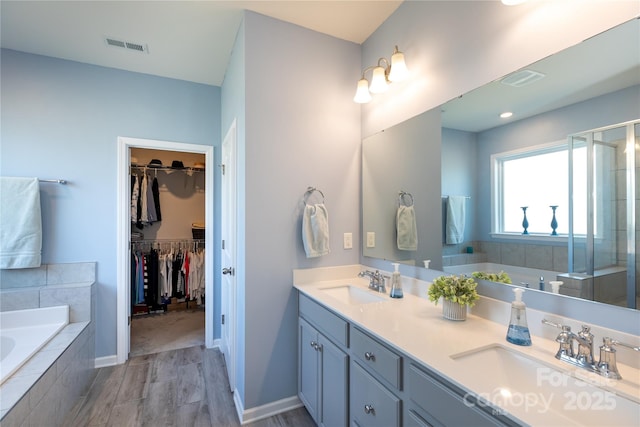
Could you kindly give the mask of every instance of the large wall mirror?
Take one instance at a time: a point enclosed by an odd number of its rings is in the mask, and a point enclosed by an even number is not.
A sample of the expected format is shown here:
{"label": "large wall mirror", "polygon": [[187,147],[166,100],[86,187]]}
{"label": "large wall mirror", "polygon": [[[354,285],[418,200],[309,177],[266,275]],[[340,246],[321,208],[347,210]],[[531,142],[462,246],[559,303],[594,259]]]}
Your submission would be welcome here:
{"label": "large wall mirror", "polygon": [[[422,128],[435,115],[428,112],[363,141],[363,256],[420,265],[424,259],[432,258],[431,267],[453,273],[477,271],[508,271],[514,284],[551,293],[550,281],[562,281],[561,294],[629,308],[638,308],[637,298],[640,293],[640,273],[636,255],[640,249],[639,169],[640,69],[640,20],[634,19],[444,104],[438,112],[440,135],[418,136],[403,142],[406,150],[418,150],[405,153],[406,163],[393,164],[402,130]],[[441,251],[434,263],[433,247],[411,252],[398,250],[396,215],[392,214],[403,202],[396,197],[401,189],[411,193],[414,200],[418,230],[429,229],[429,241],[435,241]],[[389,182],[389,170],[375,178],[377,171],[367,166],[373,158],[387,158],[387,167],[417,179],[393,183],[384,190],[386,201],[375,200],[382,194],[383,182]],[[430,139],[441,138],[441,181],[424,177],[430,161],[437,150],[421,145]],[[522,163],[508,161],[528,158],[535,155],[550,154],[528,171]],[[418,215],[419,201],[425,197],[438,209],[429,216]],[[376,228],[387,231],[374,235],[367,247],[367,233]],[[552,201],[549,195],[558,188],[564,189]],[[500,114],[509,111],[513,114],[510,118],[500,118]],[[513,178],[513,170],[520,173],[518,181]],[[541,200],[535,198],[533,193],[542,193]]]}

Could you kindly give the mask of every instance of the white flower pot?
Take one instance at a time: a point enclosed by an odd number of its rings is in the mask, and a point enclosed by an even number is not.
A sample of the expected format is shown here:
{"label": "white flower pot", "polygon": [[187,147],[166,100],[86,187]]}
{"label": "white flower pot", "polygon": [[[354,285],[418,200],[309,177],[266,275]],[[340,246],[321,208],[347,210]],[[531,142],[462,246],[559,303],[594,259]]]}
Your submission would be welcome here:
{"label": "white flower pot", "polygon": [[452,302],[448,300],[443,300],[443,315],[445,319],[458,321],[462,321],[466,320],[467,314],[467,306]]}

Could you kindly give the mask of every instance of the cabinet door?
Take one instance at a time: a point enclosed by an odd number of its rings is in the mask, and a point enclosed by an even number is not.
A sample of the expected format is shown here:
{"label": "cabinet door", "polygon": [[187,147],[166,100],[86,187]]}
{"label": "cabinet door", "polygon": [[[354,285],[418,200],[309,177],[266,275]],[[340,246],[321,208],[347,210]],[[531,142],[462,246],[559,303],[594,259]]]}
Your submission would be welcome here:
{"label": "cabinet door", "polygon": [[318,332],[310,325],[302,319],[299,319],[299,332],[298,330],[299,342],[298,387],[299,393],[299,397],[316,423],[319,423],[318,403],[319,401],[319,356],[320,352],[317,349],[319,345],[318,340]]}
{"label": "cabinet door", "polygon": [[321,383],[320,387],[321,399],[320,405],[321,409],[320,425],[327,427],[335,427],[346,426],[348,422],[348,356],[341,350],[326,338],[320,334],[319,339],[320,346],[319,351],[321,359]]}
{"label": "cabinet door", "polygon": [[352,359],[350,367],[351,386],[350,403],[350,417],[352,421],[352,425],[371,427],[392,427],[400,425],[400,421],[401,401],[383,385],[366,372],[361,366]]}

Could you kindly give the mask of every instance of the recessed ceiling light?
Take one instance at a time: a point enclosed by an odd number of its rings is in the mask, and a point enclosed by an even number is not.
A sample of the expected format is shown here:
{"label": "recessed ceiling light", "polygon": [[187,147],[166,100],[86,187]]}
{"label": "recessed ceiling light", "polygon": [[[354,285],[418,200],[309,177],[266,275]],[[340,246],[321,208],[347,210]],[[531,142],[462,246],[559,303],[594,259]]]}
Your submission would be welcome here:
{"label": "recessed ceiling light", "polygon": [[514,114],[511,112],[502,112],[504,113],[500,114],[500,118],[508,118],[512,116]]}

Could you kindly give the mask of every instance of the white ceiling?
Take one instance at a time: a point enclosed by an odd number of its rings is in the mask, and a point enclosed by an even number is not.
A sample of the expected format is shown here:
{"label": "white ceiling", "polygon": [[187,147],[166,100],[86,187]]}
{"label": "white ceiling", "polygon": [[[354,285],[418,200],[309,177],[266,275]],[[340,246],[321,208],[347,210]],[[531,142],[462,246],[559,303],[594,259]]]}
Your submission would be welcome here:
{"label": "white ceiling", "polygon": [[[247,9],[342,39],[362,44],[395,10],[403,1],[375,0],[321,1],[215,1],[211,0],[189,1],[184,0],[174,1],[15,1],[1,0],[0,5],[0,46],[4,48],[130,71],[218,86],[222,84],[226,67],[242,17],[242,10]],[[148,54],[107,46],[105,37],[148,45]]]}

